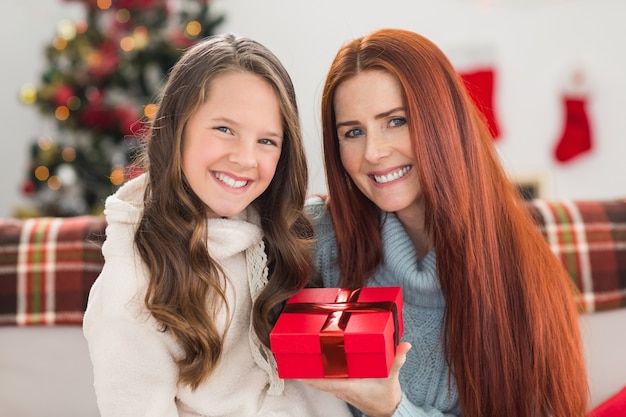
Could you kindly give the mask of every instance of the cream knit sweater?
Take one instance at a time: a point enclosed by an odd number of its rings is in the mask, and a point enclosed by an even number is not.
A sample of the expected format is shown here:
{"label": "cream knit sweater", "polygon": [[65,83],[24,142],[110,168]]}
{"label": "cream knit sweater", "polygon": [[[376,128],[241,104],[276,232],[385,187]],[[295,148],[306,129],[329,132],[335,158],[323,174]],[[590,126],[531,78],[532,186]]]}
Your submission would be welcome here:
{"label": "cream knit sweater", "polygon": [[[235,218],[208,220],[208,249],[212,257],[219,262],[228,277],[226,292],[231,314],[231,324],[226,336],[223,354],[212,376],[194,391],[177,383],[178,371],[175,361],[182,356],[182,350],[168,332],[160,332],[156,321],[145,308],[144,300],[148,279],[147,270],[134,246],[133,236],[142,213],[142,198],[147,178],[145,174],[127,183],[106,201],[107,237],[103,247],[105,262],[102,272],[91,289],[83,327],[93,365],[96,396],[102,417],[245,416],[349,416],[346,404],[329,394],[314,390],[295,380],[282,380],[277,377],[272,353],[260,343],[251,326],[251,304],[267,281],[266,258],[257,214],[250,209]],[[217,323],[222,326],[228,321],[222,310]]]}

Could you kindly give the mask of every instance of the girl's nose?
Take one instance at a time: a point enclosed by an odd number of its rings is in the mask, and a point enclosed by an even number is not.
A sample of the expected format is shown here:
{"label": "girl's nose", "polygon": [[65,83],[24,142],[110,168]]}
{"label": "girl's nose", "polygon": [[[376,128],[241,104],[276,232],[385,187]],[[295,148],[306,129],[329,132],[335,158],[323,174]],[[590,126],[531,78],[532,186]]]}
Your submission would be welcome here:
{"label": "girl's nose", "polygon": [[257,165],[256,151],[255,150],[256,140],[252,141],[240,140],[237,144],[232,150],[230,154],[229,160],[234,163],[239,165],[243,168],[255,168]]}

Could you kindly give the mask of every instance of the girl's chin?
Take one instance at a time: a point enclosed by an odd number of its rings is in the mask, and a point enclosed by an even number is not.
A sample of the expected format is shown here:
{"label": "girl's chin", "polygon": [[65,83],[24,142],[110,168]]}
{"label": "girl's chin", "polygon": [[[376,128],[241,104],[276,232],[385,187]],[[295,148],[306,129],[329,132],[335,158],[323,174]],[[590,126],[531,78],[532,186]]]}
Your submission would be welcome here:
{"label": "girl's chin", "polygon": [[207,218],[227,218],[237,216],[246,208],[242,209],[233,207],[234,208],[222,208],[214,209],[210,207],[207,207]]}

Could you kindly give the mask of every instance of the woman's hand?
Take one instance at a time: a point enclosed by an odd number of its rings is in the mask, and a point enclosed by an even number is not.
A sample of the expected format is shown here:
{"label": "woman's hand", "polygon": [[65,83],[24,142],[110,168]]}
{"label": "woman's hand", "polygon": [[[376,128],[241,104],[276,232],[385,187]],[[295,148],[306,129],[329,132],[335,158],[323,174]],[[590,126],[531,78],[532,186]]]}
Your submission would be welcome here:
{"label": "woman's hand", "polygon": [[402,390],[399,381],[399,372],[406,359],[406,355],[412,346],[407,342],[403,342],[396,347],[396,355],[389,374],[388,378],[336,378],[302,379],[303,383],[320,390],[330,392],[340,399],[354,406],[362,412],[371,417],[388,417],[392,415],[402,398]]}

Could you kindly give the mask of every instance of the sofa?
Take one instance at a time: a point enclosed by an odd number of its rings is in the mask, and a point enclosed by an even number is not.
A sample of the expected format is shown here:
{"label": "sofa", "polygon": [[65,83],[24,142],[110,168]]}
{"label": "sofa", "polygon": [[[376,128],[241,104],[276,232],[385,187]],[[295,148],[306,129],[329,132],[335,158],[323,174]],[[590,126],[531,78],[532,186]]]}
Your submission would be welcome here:
{"label": "sofa", "polygon": [[102,216],[81,216],[65,218],[0,219],[0,415],[10,417],[95,417],[99,415],[92,381],[91,364],[81,325],[90,287],[98,275],[104,263],[100,248],[104,238],[105,222]]}
{"label": "sofa", "polygon": [[[15,417],[94,417],[99,415],[92,383],[92,374],[88,351],[81,329],[82,317],[91,285],[98,275],[103,264],[100,248],[105,236],[105,221],[100,215],[62,218],[0,219],[0,415]],[[617,392],[626,392],[626,245],[626,199],[605,201],[535,200],[527,202],[528,208],[556,256],[561,260],[579,290],[581,309],[579,318],[589,376],[591,406],[614,407]]]}

